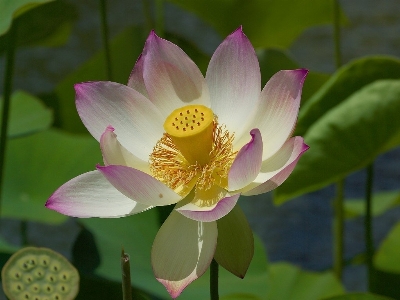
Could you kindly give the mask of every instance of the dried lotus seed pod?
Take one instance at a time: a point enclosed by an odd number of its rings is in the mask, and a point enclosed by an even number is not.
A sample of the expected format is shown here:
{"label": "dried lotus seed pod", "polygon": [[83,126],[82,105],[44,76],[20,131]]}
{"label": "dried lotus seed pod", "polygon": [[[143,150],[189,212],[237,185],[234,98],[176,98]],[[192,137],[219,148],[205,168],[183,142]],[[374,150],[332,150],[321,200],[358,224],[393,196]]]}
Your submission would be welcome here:
{"label": "dried lotus seed pod", "polygon": [[68,261],[65,257],[47,248],[26,247],[13,254],[4,266],[2,270],[2,284],[4,292],[10,300],[71,300],[75,298],[78,293],[79,287],[79,275],[77,271]]}

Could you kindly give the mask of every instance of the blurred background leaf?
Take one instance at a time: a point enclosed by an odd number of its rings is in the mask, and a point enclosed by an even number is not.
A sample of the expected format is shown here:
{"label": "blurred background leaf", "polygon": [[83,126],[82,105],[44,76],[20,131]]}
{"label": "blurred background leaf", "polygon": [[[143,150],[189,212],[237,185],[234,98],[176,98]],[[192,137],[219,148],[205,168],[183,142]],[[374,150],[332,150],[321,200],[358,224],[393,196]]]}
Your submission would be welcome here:
{"label": "blurred background leaf", "polygon": [[[309,27],[318,25],[331,23],[332,19],[332,1],[308,0],[290,1],[292,0],[255,0],[249,1],[235,0],[168,0],[184,9],[194,13],[202,19],[210,24],[221,36],[225,37],[237,28],[242,25],[246,34],[251,41],[254,47],[278,47],[287,48],[294,40],[304,30]],[[342,21],[346,20],[343,13]]]}
{"label": "blurred background leaf", "polygon": [[[53,116],[52,111],[45,106],[39,99],[23,91],[15,91],[11,97],[10,112],[8,128],[8,136],[12,138],[29,134],[49,128],[53,121]],[[2,104],[0,107],[0,121],[2,114]],[[3,98],[0,98],[0,102],[2,102]]]}
{"label": "blurred background leaf", "polygon": [[53,1],[55,0],[0,0],[0,10],[1,14],[0,23],[0,36],[7,32],[11,25],[12,19],[16,17],[41,4]]}
{"label": "blurred background leaf", "polygon": [[[375,217],[380,215],[384,213],[388,210],[400,204],[400,191],[390,191],[388,192],[383,192],[375,193],[372,198],[372,215]],[[365,199],[346,199],[344,206],[344,210],[347,218],[352,218],[362,216],[364,216],[366,208]]]}
{"label": "blurred background leaf", "polygon": [[267,295],[264,299],[273,300],[279,300],[283,299],[288,300],[317,300],[326,297],[342,294],[344,293],[344,288],[331,271],[322,273],[304,271],[287,263],[274,263],[269,266],[269,289]]}
{"label": "blurred background leaf", "polygon": [[332,297],[322,299],[324,300],[394,300],[391,298],[385,297],[380,295],[376,295],[368,293],[352,293],[348,294],[339,296]]}
{"label": "blurred background leaf", "polygon": [[98,141],[91,137],[85,137],[73,135],[53,129],[44,131],[22,138],[10,140],[8,144],[4,182],[2,216],[45,223],[60,223],[66,220],[66,216],[47,209],[44,205],[50,195],[65,182],[80,174],[94,169],[96,164],[102,162]]}
{"label": "blurred background leaf", "polygon": [[[71,33],[74,22],[78,17],[75,6],[63,0],[58,0],[56,1],[47,3],[30,10],[18,17],[18,23],[16,37],[18,47],[35,46],[43,46],[47,47],[60,46],[66,43]],[[5,52],[7,40],[5,36],[0,36],[0,53]]]}

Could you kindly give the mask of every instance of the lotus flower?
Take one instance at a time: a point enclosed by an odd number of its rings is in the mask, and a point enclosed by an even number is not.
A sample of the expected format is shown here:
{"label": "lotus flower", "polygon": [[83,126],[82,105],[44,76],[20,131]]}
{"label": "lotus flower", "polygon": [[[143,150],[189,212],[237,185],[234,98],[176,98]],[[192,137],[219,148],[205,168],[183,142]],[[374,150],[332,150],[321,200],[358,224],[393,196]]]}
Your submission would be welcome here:
{"label": "lotus flower", "polygon": [[303,69],[277,72],[262,89],[258,59],[249,40],[239,28],[225,39],[212,56],[205,78],[191,59],[177,46],[151,32],[130,76],[127,86],[112,82],[86,82],[75,85],[77,110],[86,128],[100,143],[104,166],[97,165],[96,170],[81,175],[64,184],[48,199],[46,206],[63,214],[76,217],[120,217],[140,213],[153,207],[177,204],[156,235],[152,250],[152,265],[156,277],[166,288],[173,298],[177,298],[185,287],[205,272],[213,258],[223,267],[239,277],[244,277],[253,255],[253,236],[244,214],[236,204],[240,195],[249,196],[268,192],[283,183],[292,171],[300,157],[308,148],[301,137],[290,137],[296,122],[303,83],[308,71]]}

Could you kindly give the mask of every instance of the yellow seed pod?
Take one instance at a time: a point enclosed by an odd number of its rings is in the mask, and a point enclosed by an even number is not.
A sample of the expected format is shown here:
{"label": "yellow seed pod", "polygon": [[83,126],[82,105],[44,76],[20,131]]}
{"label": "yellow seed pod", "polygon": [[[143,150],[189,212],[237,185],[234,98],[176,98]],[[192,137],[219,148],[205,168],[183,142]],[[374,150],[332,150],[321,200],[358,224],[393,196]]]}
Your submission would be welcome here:
{"label": "yellow seed pod", "polygon": [[71,300],[75,298],[78,293],[79,287],[79,275],[76,269],[69,263],[67,259],[58,253],[46,248],[26,247],[13,254],[4,266],[2,270],[2,284],[4,292],[9,299],[28,299],[39,300],[54,299]]}

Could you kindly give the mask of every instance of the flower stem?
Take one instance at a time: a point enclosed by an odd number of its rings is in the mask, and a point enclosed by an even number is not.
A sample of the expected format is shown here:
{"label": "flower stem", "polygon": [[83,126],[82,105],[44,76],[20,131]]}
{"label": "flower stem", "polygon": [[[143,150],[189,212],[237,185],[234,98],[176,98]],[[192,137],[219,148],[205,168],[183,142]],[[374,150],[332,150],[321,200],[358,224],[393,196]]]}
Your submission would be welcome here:
{"label": "flower stem", "polygon": [[164,35],[164,1],[162,0],[157,0],[155,1],[156,9],[156,27],[155,25],[156,32],[158,36],[163,37]]}
{"label": "flower stem", "polygon": [[[333,233],[334,238],[333,239],[334,248],[333,253],[333,268],[336,276],[340,281],[342,278],[343,266],[344,244],[344,211],[343,207],[344,203],[344,191],[345,181],[346,180],[342,179],[336,183],[336,196],[334,200],[333,206],[334,210]],[[340,24],[340,11],[339,0],[333,0],[333,23],[334,37],[335,57],[335,61],[336,69],[341,68],[341,47]]]}
{"label": "flower stem", "polygon": [[5,155],[7,139],[8,123],[10,107],[11,94],[13,83],[13,77],[16,45],[17,23],[15,19],[8,33],[7,32],[6,51],[6,62],[4,78],[4,88],[3,101],[2,114],[0,134],[0,216],[1,214],[1,206],[3,191],[3,183],[5,160]]}
{"label": "flower stem", "polygon": [[341,67],[342,63],[341,50],[341,42],[340,21],[340,11],[339,0],[334,0],[333,3],[333,14],[334,34],[335,55],[335,61],[336,67],[337,69]]}
{"label": "flower stem", "polygon": [[132,289],[131,285],[130,268],[130,259],[128,254],[124,252],[124,249],[122,249],[121,254],[121,260],[122,280],[122,286],[123,300],[132,300]]}
{"label": "flower stem", "polygon": [[366,208],[365,219],[364,228],[365,226],[366,259],[368,279],[368,290],[371,291],[373,272],[373,258],[374,250],[373,239],[372,216],[372,198],[373,176],[374,172],[373,167],[373,162],[367,168],[366,192]]}
{"label": "flower stem", "polygon": [[144,0],[142,1],[143,9],[143,14],[145,18],[145,34],[147,35],[151,30],[155,28],[155,26],[152,18],[150,6],[149,0]]}
{"label": "flower stem", "polygon": [[343,179],[336,183],[336,197],[333,204],[334,213],[333,228],[333,235],[334,239],[333,244],[334,244],[333,259],[333,266],[334,272],[337,278],[341,281],[343,269],[344,238],[344,212],[343,208],[344,196],[344,179]]}
{"label": "flower stem", "polygon": [[113,80],[112,72],[111,53],[110,55],[109,38],[108,30],[107,13],[106,0],[100,0],[101,25],[103,46],[105,54],[106,70],[106,75],[108,80],[111,81]]}
{"label": "flower stem", "polygon": [[218,284],[218,278],[219,266],[215,259],[213,259],[210,266],[210,299],[213,300],[217,300],[219,299]]}

